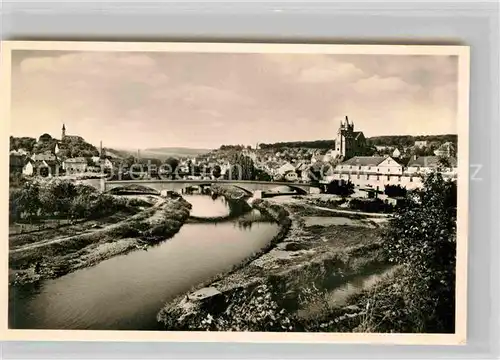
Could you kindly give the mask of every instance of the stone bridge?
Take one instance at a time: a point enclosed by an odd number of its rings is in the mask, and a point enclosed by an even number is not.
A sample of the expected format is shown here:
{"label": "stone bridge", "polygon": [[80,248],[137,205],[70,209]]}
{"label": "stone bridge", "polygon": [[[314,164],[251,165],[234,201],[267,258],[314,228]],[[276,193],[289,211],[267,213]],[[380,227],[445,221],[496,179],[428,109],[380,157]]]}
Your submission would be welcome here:
{"label": "stone bridge", "polygon": [[267,192],[281,186],[285,186],[299,194],[315,193],[319,192],[319,187],[313,185],[300,183],[276,182],[255,181],[233,180],[115,180],[109,181],[101,178],[101,191],[106,192],[118,188],[126,188],[130,186],[139,186],[152,189],[160,193],[168,191],[182,192],[182,190],[190,186],[209,186],[213,184],[228,185],[242,190],[249,195],[258,195],[263,192]]}

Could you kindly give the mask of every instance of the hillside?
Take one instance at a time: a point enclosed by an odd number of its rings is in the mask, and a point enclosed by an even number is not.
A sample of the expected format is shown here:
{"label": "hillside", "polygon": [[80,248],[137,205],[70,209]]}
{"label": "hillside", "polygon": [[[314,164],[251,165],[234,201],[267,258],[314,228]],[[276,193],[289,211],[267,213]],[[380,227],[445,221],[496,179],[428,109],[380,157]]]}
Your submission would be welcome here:
{"label": "hillside", "polygon": [[57,144],[59,148],[59,152],[58,155],[62,157],[88,157],[97,156],[99,153],[98,149],[93,145],[80,138],[69,138],[62,141],[58,139],[53,138],[48,134],[43,134],[38,141],[34,138],[26,137],[18,137],[10,136],[10,150],[24,149],[30,153],[35,153],[54,152]]}
{"label": "hillside", "polygon": [[34,149],[33,148],[37,141],[35,138],[27,137],[18,137],[10,136],[10,150],[16,150],[23,149],[29,152],[30,152]]}

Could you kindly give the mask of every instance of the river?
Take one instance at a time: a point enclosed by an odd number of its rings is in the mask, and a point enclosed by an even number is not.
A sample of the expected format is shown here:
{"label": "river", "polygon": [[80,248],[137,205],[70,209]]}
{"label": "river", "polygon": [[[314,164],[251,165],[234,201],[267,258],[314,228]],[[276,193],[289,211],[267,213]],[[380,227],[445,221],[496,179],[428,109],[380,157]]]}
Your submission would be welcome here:
{"label": "river", "polygon": [[157,313],[166,301],[188,291],[194,286],[209,279],[219,273],[228,270],[255,252],[266,246],[279,231],[278,225],[255,210],[246,210],[234,203],[221,198],[214,199],[206,195],[184,195],[193,206],[191,215],[200,218],[206,217],[219,219],[212,222],[186,223],[175,236],[147,250],[138,250],[106,260],[92,267],[79,270],[56,279],[48,280],[35,286],[10,289],[9,328],[37,329],[141,330],[160,330],[156,320]]}

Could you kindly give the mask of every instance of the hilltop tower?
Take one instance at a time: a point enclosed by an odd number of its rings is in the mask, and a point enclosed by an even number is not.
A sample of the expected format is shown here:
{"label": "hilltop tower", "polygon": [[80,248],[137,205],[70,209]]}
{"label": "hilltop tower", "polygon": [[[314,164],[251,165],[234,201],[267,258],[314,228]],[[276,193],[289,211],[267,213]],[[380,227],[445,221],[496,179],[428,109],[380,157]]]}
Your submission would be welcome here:
{"label": "hilltop tower", "polygon": [[65,124],[63,123],[61,136],[61,140],[63,140],[64,139],[66,135],[66,131]]}

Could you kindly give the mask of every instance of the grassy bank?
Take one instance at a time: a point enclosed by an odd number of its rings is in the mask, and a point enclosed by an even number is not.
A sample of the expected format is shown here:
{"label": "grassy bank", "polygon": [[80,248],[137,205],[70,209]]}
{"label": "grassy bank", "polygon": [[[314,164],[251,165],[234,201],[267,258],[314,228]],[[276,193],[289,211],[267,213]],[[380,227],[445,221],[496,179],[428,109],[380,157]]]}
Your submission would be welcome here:
{"label": "grassy bank", "polygon": [[[233,270],[199,286],[190,295],[180,297],[166,305],[158,315],[158,319],[167,330],[234,330],[273,331],[296,331],[313,326],[309,310],[319,298],[319,293],[327,295],[333,290],[355,277],[387,266],[380,250],[379,237],[380,227],[356,216],[356,226],[320,225],[309,225],[306,221],[308,216],[321,216],[331,219],[331,213],[324,214],[306,206],[291,206],[275,203],[271,200],[254,200],[253,206],[273,217],[281,226],[280,232],[267,248],[256,254]],[[307,295],[313,288],[318,289],[315,296]],[[264,317],[260,316],[262,312],[267,313]]]}
{"label": "grassy bank", "polygon": [[44,240],[15,248],[10,251],[9,258],[10,275],[9,280],[10,284],[23,284],[60,276],[78,269],[94,265],[108,258],[156,243],[172,236],[178,231],[189,215],[190,204],[181,198],[177,199],[163,199],[155,206],[130,217],[127,220],[112,224],[107,224],[100,228],[96,228],[84,233],[70,235],[66,237]]}

